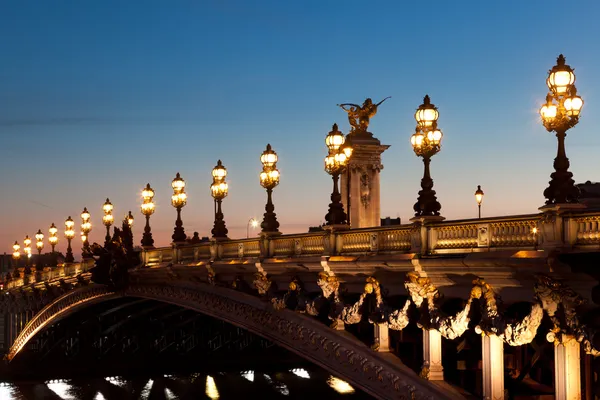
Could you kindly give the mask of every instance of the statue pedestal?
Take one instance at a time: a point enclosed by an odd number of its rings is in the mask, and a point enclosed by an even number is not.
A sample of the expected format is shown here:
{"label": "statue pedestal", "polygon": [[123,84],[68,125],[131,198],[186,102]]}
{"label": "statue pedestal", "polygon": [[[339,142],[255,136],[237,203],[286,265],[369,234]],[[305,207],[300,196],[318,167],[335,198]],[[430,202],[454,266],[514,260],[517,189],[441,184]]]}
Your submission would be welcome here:
{"label": "statue pedestal", "polygon": [[381,154],[391,146],[383,145],[370,132],[350,134],[347,139],[353,148],[353,152],[347,169],[341,176],[341,193],[343,206],[348,216],[351,228],[359,228],[380,226],[380,172],[383,168],[381,161]]}

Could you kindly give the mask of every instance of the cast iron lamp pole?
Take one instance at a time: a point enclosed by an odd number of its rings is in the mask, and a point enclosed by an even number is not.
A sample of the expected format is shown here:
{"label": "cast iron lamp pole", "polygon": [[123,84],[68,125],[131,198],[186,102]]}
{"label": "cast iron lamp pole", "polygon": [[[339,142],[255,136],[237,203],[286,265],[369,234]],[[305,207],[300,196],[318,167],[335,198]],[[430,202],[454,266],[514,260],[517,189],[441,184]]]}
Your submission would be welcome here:
{"label": "cast iron lamp pole", "polygon": [[228,195],[228,185],[225,180],[228,172],[219,159],[217,164],[212,170],[213,182],[210,187],[212,197],[214,198],[215,206],[215,215],[214,226],[211,232],[213,234],[213,238],[217,239],[227,239],[228,230],[226,227],[221,207],[222,200]]}
{"label": "cast iron lamp pole", "polygon": [[352,152],[352,147],[348,146],[344,146],[345,141],[345,137],[338,129],[337,124],[334,124],[332,129],[326,137],[325,142],[328,148],[329,153],[325,160],[325,171],[331,175],[333,180],[333,191],[331,195],[331,202],[329,206],[329,210],[325,217],[327,224],[331,226],[348,225],[347,216],[344,210],[341,200],[341,195],[338,189],[339,176],[345,170]]}
{"label": "cast iron lamp pole", "polygon": [[423,104],[419,106],[415,114],[417,125],[415,133],[411,137],[411,144],[416,155],[423,158],[424,166],[424,175],[421,181],[421,189],[417,201],[414,206],[415,217],[440,216],[441,205],[437,200],[433,186],[433,181],[430,175],[430,165],[431,157],[439,152],[441,145],[442,133],[437,127],[437,121],[439,114],[436,107],[430,103],[430,98],[426,94]]}
{"label": "cast iron lamp pole", "polygon": [[75,235],[74,227],[75,223],[70,215],[65,222],[65,232],[64,234],[68,244],[65,259],[65,263],[74,263],[74,256],[72,251],[71,242]]}
{"label": "cast iron lamp pole", "polygon": [[103,205],[103,210],[104,214],[103,219],[103,223],[106,227],[106,232],[104,248],[108,248],[111,242],[110,228],[114,221],[114,216],[113,218],[112,212],[114,208],[108,197]]}
{"label": "cast iron lamp pole", "polygon": [[57,234],[58,230],[53,222],[49,229],[49,236],[48,241],[52,248],[52,253],[56,252],[55,251],[55,247],[58,241],[58,239]]}
{"label": "cast iron lamp pole", "polygon": [[125,220],[130,228],[134,227],[133,226],[134,220],[134,218],[131,211],[129,211],[125,218]]}
{"label": "cast iron lamp pole", "polygon": [[26,263],[24,273],[27,275],[31,273],[31,271],[29,267],[29,260],[31,257],[31,249],[30,244],[31,246],[31,240],[27,234],[24,240],[24,246],[23,250],[25,254],[26,258]]}
{"label": "cast iron lamp pole", "polygon": [[152,237],[151,229],[149,224],[150,216],[154,213],[155,209],[155,205],[153,201],[154,194],[153,190],[148,183],[146,187],[142,190],[143,203],[141,206],[141,211],[144,216],[145,214],[146,222],[142,239],[141,244],[143,248],[153,248],[154,241]]}
{"label": "cast iron lamp pole", "polygon": [[43,243],[44,236],[41,230],[42,229],[39,229],[35,236],[36,240],[36,246],[38,253],[38,260],[36,264],[36,270],[41,271],[43,270],[43,266],[41,253],[44,246],[44,241]]}
{"label": "cast iron lamp pole", "polygon": [[267,144],[266,150],[261,155],[260,159],[263,166],[263,171],[259,174],[261,186],[265,188],[267,192],[267,203],[265,207],[265,211],[261,225],[261,232],[269,234],[279,234],[279,222],[277,221],[272,200],[272,190],[278,185],[280,178],[280,173],[276,166],[278,160],[278,156],[272,149],[270,144]]}
{"label": "cast iron lamp pole", "polygon": [[181,209],[186,205],[187,201],[187,195],[185,192],[185,181],[181,177],[179,172],[178,172],[172,182],[172,187],[174,192],[171,198],[171,202],[172,206],[176,208],[177,212],[177,217],[175,225],[174,232],[172,236],[173,243],[182,243],[186,241],[186,235],[183,227],[183,223],[181,217]]}
{"label": "cast iron lamp pole", "polygon": [[570,164],[565,151],[565,139],[567,130],[575,126],[578,122],[583,103],[582,98],[577,95],[574,71],[570,66],[565,64],[565,57],[561,54],[557,59],[557,64],[549,71],[549,75],[546,81],[547,85],[550,90],[546,97],[546,104],[541,107],[540,112],[544,127],[550,132],[554,131],[558,140],[557,156],[554,161],[554,171],[551,175],[551,180],[544,192],[547,204],[578,203],[579,189],[574,185],[573,175],[568,169]]}
{"label": "cast iron lamp pole", "polygon": [[484,193],[481,189],[481,187],[479,184],[475,193],[475,197],[478,207],[478,218],[481,219],[481,206],[484,195]]}
{"label": "cast iron lamp pole", "polygon": [[89,241],[89,234],[92,228],[90,220],[91,216],[86,207],[84,209],[80,216],[82,221],[81,225],[81,229],[83,245],[82,257],[85,258],[89,257],[91,251]]}
{"label": "cast iron lamp pole", "polygon": [[19,261],[21,256],[20,251],[20,246],[16,240],[13,246],[12,245],[13,250],[12,257],[14,261],[14,265],[13,268],[15,271],[17,270]]}

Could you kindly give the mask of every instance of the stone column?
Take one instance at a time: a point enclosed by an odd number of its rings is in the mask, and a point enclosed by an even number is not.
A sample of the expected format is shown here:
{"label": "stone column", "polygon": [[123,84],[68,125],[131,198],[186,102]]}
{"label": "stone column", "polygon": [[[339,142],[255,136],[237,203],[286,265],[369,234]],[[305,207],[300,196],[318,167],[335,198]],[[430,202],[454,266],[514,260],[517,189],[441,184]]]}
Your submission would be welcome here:
{"label": "stone column", "polygon": [[482,358],[483,380],[483,396],[485,400],[504,400],[504,344],[502,339],[496,335],[492,334],[488,335],[484,333],[482,336]]}
{"label": "stone column", "polygon": [[[356,134],[349,135],[348,139],[353,148],[352,156],[349,162],[349,171],[341,175],[341,193],[344,210],[349,214],[351,228],[359,228],[380,226],[380,185],[379,174],[383,167],[381,163],[381,155],[390,145],[384,145],[370,133]],[[350,212],[348,213],[348,200],[350,204]],[[350,184],[347,183],[350,176]]]}
{"label": "stone column", "polygon": [[389,343],[389,329],[387,323],[374,323],[374,334],[375,340],[374,349],[379,352],[390,352]]}
{"label": "stone column", "polygon": [[[429,380],[443,380],[442,351],[442,339],[441,335],[437,330],[431,329],[432,330],[423,329],[423,357],[424,363],[421,375]],[[428,371],[424,370],[428,367]]]}
{"label": "stone column", "polygon": [[576,341],[574,337],[570,336],[564,335],[561,342],[555,341],[554,348],[555,378],[555,400],[581,400],[580,356],[580,343]]}

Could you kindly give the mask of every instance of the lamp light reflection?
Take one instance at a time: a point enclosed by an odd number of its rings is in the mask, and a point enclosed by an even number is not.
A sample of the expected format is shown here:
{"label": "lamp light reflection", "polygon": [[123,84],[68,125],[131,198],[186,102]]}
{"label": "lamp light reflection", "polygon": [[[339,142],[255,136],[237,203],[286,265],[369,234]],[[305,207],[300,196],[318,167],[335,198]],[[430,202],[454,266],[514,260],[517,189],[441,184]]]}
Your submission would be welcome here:
{"label": "lamp light reflection", "polygon": [[348,383],[347,382],[333,376],[330,376],[327,381],[328,385],[337,392],[341,394],[351,394],[355,392],[354,388]]}
{"label": "lamp light reflection", "polygon": [[214,380],[209,374],[206,379],[206,388],[205,392],[208,397],[213,400],[219,399],[219,393]]}

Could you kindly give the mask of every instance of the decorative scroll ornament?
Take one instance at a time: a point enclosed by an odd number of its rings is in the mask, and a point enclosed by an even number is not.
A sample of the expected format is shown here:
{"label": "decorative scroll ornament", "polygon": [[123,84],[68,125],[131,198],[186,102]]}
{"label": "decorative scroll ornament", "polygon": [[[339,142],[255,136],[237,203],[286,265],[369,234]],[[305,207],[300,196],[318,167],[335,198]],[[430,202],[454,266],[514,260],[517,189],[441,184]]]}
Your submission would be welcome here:
{"label": "decorative scroll ornament", "polygon": [[476,333],[493,334],[499,336],[503,334],[505,327],[505,323],[498,310],[498,305],[499,301],[492,287],[482,279],[478,278],[473,281],[473,287],[471,293],[471,297],[480,300],[481,312],[481,320],[475,328]]}
{"label": "decorative scroll ornament", "polygon": [[296,277],[294,277],[288,286],[288,290],[281,298],[276,296],[272,297],[271,302],[275,309],[280,310],[286,308],[303,313],[307,313],[314,316],[318,315],[320,306],[319,301],[313,301],[308,298],[304,292],[302,282]]}
{"label": "decorative scroll ornament", "polygon": [[[560,343],[569,336],[573,336],[579,342],[585,341],[590,342],[584,325],[580,324],[577,314],[576,308],[585,302],[583,298],[566,285],[545,275],[540,274],[536,277],[538,281],[534,286],[534,290],[544,309],[550,318],[553,324],[553,328],[546,334],[546,339],[550,342]],[[591,342],[589,346],[591,350]]]}
{"label": "decorative scroll ornament", "polygon": [[266,274],[265,274],[258,272],[254,275],[255,278],[253,282],[253,283],[255,287],[258,291],[259,295],[266,295],[269,290],[271,287],[272,283]]}
{"label": "decorative scroll ornament", "polygon": [[[317,285],[322,289],[322,298],[325,300],[330,301],[331,307],[330,305],[329,319],[333,321],[330,326],[334,329],[342,328],[343,322],[340,318],[344,305],[340,298],[339,291],[340,284],[338,278],[334,275],[328,272],[322,271],[318,275]],[[319,301],[321,299],[317,298],[315,302]]]}
{"label": "decorative scroll ornament", "polygon": [[532,304],[530,313],[519,323],[511,324],[506,324],[506,325],[503,335],[504,341],[511,346],[518,346],[530,343],[534,340],[543,317],[543,307],[537,303],[536,304]]}
{"label": "decorative scroll ornament", "polygon": [[373,323],[381,321],[376,321],[372,318],[383,320],[384,311],[383,308],[383,299],[381,293],[380,283],[373,277],[368,277],[362,294],[357,302],[352,305],[344,307],[341,313],[340,318],[344,323],[353,324],[360,322],[362,315],[362,311],[363,305],[368,295],[374,294],[376,303],[374,313],[375,314],[369,317],[369,322]]}
{"label": "decorative scroll ornament", "polygon": [[479,334],[493,334],[498,336],[511,346],[518,346],[531,343],[535,337],[543,317],[543,308],[538,304],[533,304],[530,312],[522,321],[513,323],[508,323],[502,316],[499,311],[499,305],[500,299],[495,293],[492,287],[482,279],[477,279],[472,282],[474,286],[471,293],[472,297],[480,299],[481,311],[482,316],[479,324],[474,330]]}
{"label": "decorative scroll ornament", "polygon": [[470,311],[473,295],[471,295],[464,309],[454,316],[446,316],[439,308],[436,304],[441,297],[439,291],[431,282],[429,278],[420,276],[418,272],[408,272],[405,284],[406,289],[408,290],[414,303],[420,309],[422,316],[419,326],[428,329],[434,329],[440,332],[443,337],[450,339],[462,336],[467,329],[470,320],[468,315]]}
{"label": "decorative scroll ornament", "polygon": [[404,329],[409,323],[408,311],[411,304],[411,300],[407,300],[403,308],[399,309],[393,311],[388,315],[387,322],[389,329],[395,330],[399,331]]}

